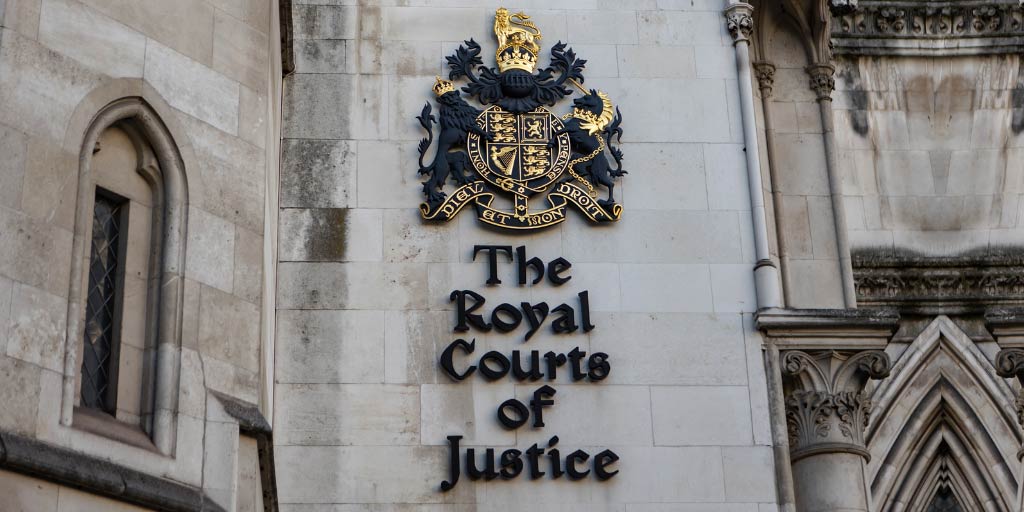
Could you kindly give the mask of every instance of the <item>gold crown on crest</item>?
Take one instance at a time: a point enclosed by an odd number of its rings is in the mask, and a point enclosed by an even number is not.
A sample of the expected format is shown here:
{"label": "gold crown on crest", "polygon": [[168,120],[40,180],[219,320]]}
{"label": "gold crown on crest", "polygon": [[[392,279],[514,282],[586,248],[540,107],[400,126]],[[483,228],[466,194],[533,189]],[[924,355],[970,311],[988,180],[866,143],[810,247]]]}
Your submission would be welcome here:
{"label": "gold crown on crest", "polygon": [[432,88],[434,92],[438,97],[455,90],[454,84],[450,81],[441,79],[439,76],[435,76],[435,84]]}
{"label": "gold crown on crest", "polygon": [[505,7],[496,10],[494,30],[498,43],[498,49],[496,53],[496,60],[500,73],[510,69],[519,69],[532,73],[535,69],[540,48],[536,42],[542,38],[540,31],[525,13],[519,12],[511,15]]}

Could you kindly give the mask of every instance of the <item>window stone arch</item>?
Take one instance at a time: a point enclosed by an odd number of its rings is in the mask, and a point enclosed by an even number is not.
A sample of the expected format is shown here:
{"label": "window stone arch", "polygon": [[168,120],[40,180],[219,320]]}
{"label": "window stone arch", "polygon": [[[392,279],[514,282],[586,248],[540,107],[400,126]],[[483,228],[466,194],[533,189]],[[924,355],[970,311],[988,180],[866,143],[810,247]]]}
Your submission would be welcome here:
{"label": "window stone arch", "polygon": [[154,352],[150,397],[152,413],[151,439],[158,452],[171,455],[175,448],[178,401],[188,199],[188,183],[181,148],[171,130],[146,97],[156,95],[142,81],[126,81],[111,83],[87,97],[73,116],[65,140],[65,148],[74,147],[79,156],[79,169],[71,278],[68,305],[68,321],[65,349],[61,424],[72,426],[83,331],[85,274],[84,255],[90,244],[87,235],[92,217],[91,206],[94,193],[92,159],[97,140],[104,131],[117,124],[130,126],[134,143],[144,141],[151,148],[155,161],[140,160],[137,170],[150,184],[154,192],[153,217],[154,256],[152,272],[159,284],[149,298],[150,304],[146,320]]}

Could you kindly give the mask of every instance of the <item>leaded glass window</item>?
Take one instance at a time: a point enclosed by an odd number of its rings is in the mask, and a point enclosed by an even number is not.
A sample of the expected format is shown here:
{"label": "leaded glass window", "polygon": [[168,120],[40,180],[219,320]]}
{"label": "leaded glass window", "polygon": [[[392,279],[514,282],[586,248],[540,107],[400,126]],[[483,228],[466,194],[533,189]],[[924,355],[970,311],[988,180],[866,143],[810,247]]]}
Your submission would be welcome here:
{"label": "leaded glass window", "polygon": [[125,201],[116,199],[98,190],[95,198],[90,256],[82,371],[81,402],[84,407],[98,409],[113,415],[116,411],[116,384],[118,341],[118,295],[121,289],[121,265],[124,211]]}

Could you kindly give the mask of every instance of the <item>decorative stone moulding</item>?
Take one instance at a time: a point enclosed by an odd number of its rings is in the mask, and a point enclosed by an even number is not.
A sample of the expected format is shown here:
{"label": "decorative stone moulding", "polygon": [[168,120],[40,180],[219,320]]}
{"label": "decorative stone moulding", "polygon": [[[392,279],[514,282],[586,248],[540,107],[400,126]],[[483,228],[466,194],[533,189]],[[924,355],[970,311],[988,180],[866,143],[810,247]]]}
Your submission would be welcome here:
{"label": "decorative stone moulding", "polygon": [[904,0],[861,0],[855,9],[842,12],[833,11],[831,37],[835,55],[881,55],[938,56],[1017,53],[1024,51],[1024,8],[1016,1],[947,1],[939,2]]}
{"label": "decorative stone moulding", "polygon": [[924,313],[960,313],[981,312],[993,306],[1024,306],[1024,256],[1009,253],[942,258],[928,258],[909,255],[892,255],[854,254],[854,275],[858,304],[862,306],[884,306]]}

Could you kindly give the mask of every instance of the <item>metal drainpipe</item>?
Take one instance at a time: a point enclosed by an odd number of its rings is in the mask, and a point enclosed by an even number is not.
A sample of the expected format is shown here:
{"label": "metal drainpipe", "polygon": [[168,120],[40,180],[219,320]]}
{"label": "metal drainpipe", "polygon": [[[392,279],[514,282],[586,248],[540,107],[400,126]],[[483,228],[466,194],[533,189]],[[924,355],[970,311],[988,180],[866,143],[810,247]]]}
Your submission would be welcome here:
{"label": "metal drainpipe", "polygon": [[734,40],[742,121],[744,137],[746,162],[753,229],[756,261],[754,271],[758,308],[782,307],[778,269],[770,257],[765,207],[762,184],[752,87],[751,64],[749,49],[749,37],[753,29],[752,6],[745,3],[736,3],[729,6],[725,11],[728,29]]}
{"label": "metal drainpipe", "polygon": [[[729,5],[725,11],[727,27],[734,40],[749,189],[757,263],[754,269],[758,308],[783,307],[778,270],[770,258],[766,216],[760,166],[753,96],[749,39],[753,29],[752,6],[741,2]],[[785,409],[779,362],[779,352],[776,346],[769,344],[766,348],[765,366],[768,382],[768,390],[776,476],[777,495],[780,512],[796,512],[794,485],[785,418]]]}

